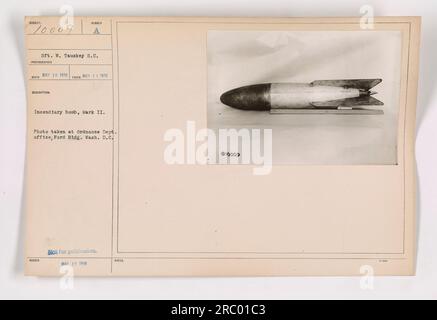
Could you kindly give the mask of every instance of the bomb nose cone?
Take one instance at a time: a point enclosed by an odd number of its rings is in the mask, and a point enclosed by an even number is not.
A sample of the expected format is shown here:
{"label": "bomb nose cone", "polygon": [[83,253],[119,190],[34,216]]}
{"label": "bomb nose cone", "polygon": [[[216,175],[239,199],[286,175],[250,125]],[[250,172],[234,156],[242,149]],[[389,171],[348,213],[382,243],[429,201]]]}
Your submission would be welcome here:
{"label": "bomb nose cone", "polygon": [[270,110],[270,84],[256,84],[258,85],[253,85],[236,88],[228,91],[224,93],[220,96],[220,101],[224,104],[231,107],[244,110]]}
{"label": "bomb nose cone", "polygon": [[230,106],[234,106],[235,102],[237,99],[238,94],[237,89],[232,89],[234,90],[230,90],[224,93],[220,96],[220,101],[224,104]]}

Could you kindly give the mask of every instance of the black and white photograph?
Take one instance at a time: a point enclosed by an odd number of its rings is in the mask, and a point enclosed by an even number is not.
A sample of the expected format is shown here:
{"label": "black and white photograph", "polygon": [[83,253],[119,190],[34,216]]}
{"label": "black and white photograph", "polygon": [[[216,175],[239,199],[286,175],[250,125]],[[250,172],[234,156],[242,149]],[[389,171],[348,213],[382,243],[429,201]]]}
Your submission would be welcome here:
{"label": "black and white photograph", "polygon": [[437,194],[437,73],[437,6],[430,0],[341,0],[323,1],[161,0],[157,1],[17,0],[2,2],[0,12],[2,32],[0,98],[0,300],[140,300],[147,304],[141,308],[145,319],[281,319],[282,313],[292,315],[294,305],[306,300],[437,300]]}
{"label": "black and white photograph", "polygon": [[225,31],[209,31],[208,39],[208,127],[216,132],[221,129],[272,129],[272,164],[392,165],[397,163],[397,140],[400,91],[401,35],[399,31]]}

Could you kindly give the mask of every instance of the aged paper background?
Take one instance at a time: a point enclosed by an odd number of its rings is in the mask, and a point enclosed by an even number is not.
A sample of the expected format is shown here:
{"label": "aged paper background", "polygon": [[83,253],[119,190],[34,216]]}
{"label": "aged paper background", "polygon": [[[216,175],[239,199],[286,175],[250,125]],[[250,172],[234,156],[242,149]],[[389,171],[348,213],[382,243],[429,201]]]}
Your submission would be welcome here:
{"label": "aged paper background", "polygon": [[[207,127],[207,33],[211,30],[344,30],[362,32],[356,18],[326,19],[276,19],[76,17],[75,27],[70,35],[41,33],[45,25],[56,33],[58,18],[28,17],[26,21],[29,120],[27,176],[27,239],[26,272],[31,275],[58,275],[60,266],[72,266],[78,275],[358,275],[363,265],[371,265],[377,274],[414,274],[414,163],[413,152],[419,23],[417,18],[379,18],[373,31],[401,32],[402,38],[401,80],[399,101],[397,165],[341,166],[275,166],[269,176],[254,176],[250,166],[212,166],[190,165],[169,166],[163,160],[163,134],[170,128],[185,128],[186,120],[194,120],[199,127]],[[53,135],[38,130],[61,130],[90,130],[99,130],[98,139],[36,139],[41,135]],[[34,110],[66,110],[79,110],[79,114],[50,115],[36,114]],[[53,76],[42,80],[45,72]]]}

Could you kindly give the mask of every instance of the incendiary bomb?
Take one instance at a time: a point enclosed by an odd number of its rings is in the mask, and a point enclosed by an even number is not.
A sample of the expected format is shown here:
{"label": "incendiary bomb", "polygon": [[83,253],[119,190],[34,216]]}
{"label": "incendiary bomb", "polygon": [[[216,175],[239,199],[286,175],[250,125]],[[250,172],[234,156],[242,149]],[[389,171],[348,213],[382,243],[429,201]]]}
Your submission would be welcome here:
{"label": "incendiary bomb", "polygon": [[361,107],[366,106],[380,106],[385,104],[372,96],[378,93],[370,90],[383,81],[380,79],[354,79],[352,80],[317,80],[310,83],[267,83],[245,86],[233,89],[222,94],[220,98],[221,102],[231,107],[243,110],[268,111],[273,114],[307,113],[356,114],[383,114],[383,111],[379,109],[366,109]]}

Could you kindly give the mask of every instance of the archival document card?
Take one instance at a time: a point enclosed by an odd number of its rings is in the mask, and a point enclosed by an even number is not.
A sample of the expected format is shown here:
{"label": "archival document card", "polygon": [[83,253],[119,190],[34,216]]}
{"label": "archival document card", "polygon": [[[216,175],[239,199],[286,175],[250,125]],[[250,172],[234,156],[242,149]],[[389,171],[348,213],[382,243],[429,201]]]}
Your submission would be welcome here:
{"label": "archival document card", "polygon": [[420,27],[420,17],[380,17],[371,22],[358,18],[230,18],[180,17],[26,17],[25,24],[28,112],[26,183],[26,275],[59,276],[67,272],[79,276],[260,276],[315,275],[413,275],[415,268],[415,184],[414,137]]}

